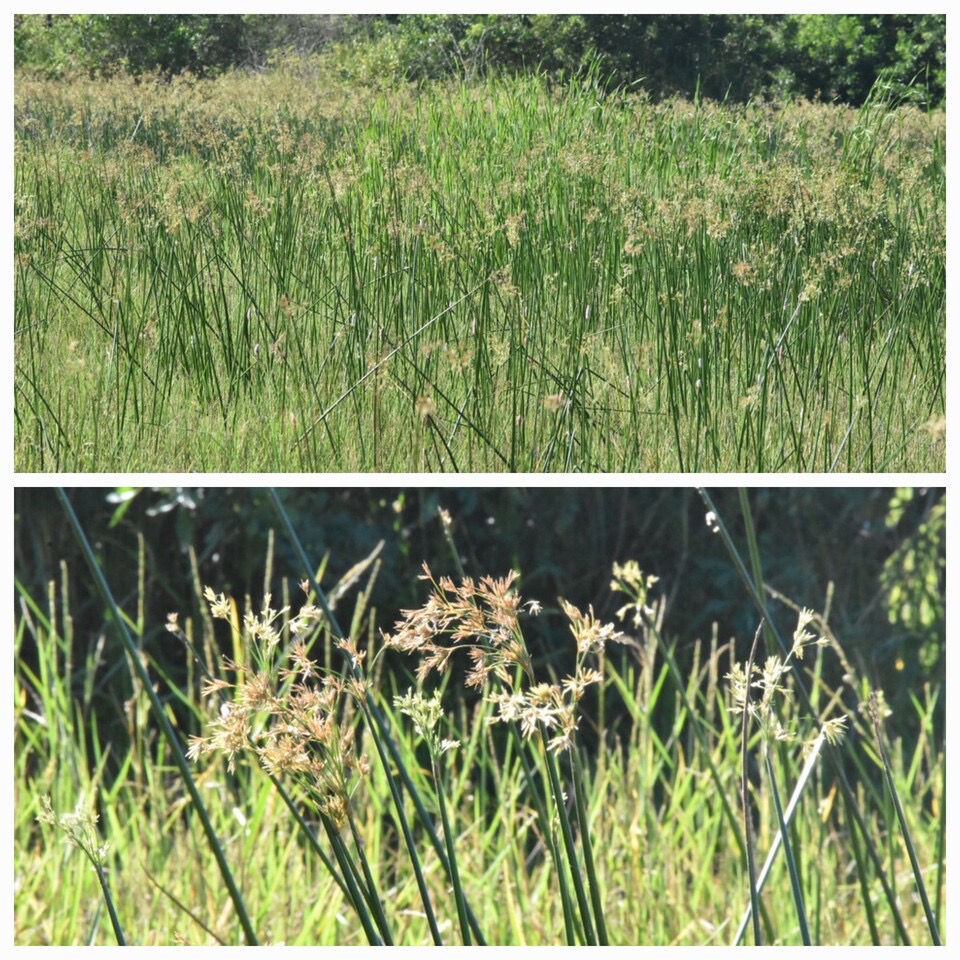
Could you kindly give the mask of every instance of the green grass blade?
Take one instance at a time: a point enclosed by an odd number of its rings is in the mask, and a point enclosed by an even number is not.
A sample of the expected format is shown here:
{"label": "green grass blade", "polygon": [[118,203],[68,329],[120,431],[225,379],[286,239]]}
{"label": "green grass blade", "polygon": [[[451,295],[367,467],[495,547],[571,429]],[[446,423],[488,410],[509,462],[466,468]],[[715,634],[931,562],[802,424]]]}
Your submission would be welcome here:
{"label": "green grass blade", "polygon": [[894,780],[891,766],[883,738],[876,698],[872,696],[869,706],[883,767],[885,779],[893,802],[898,821],[910,861],[918,893],[934,945],[941,945],[939,930],[934,913],[931,907],[922,872],[903,808]]}

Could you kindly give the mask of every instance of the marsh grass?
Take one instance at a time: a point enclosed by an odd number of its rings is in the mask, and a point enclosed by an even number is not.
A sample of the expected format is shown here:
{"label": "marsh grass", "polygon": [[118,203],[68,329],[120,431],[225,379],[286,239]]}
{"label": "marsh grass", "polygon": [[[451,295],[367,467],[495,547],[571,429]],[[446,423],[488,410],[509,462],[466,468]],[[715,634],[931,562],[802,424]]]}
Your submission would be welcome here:
{"label": "marsh grass", "polygon": [[[380,634],[366,598],[377,569],[376,552],[327,591],[307,577],[298,610],[295,587],[284,585],[281,607],[233,600],[195,583],[197,611],[145,643],[142,623],[128,619],[137,654],[117,666],[109,680],[128,737],[106,753],[86,731],[117,719],[93,708],[99,651],[83,666],[71,663],[69,594],[53,585],[42,604],[18,587],[15,726],[15,935],[18,943],[116,943],[100,919],[101,882],[108,878],[118,928],[130,943],[237,943],[247,938],[237,915],[242,904],[258,942],[295,944],[424,943],[561,944],[594,941],[627,944],[732,943],[749,900],[743,813],[738,802],[743,748],[763,759],[747,788],[754,843],[761,856],[786,840],[794,865],[789,878],[782,857],[765,866],[757,900],[763,943],[921,943],[935,941],[943,927],[944,753],[928,727],[937,691],[916,700],[921,732],[915,744],[874,742],[866,682],[852,669],[834,690],[823,680],[838,643],[824,620],[802,610],[789,658],[766,658],[753,702],[759,731],[740,737],[750,671],[717,636],[695,645],[691,667],[680,672],[675,642],[664,639],[665,604],[654,582],[632,563],[614,565],[611,588],[627,597],[617,629],[563,601],[543,608],[517,594],[513,578],[470,580],[427,577],[423,607],[403,613],[390,634]],[[536,630],[571,647],[572,674],[539,679],[525,641]],[[186,690],[159,681],[158,643],[187,641],[196,670]],[[100,814],[86,845],[96,851],[102,874],[62,838],[63,816],[77,809]],[[825,733],[845,715],[849,733],[842,743],[854,786],[845,794]],[[166,740],[145,708],[141,667],[176,733]],[[343,637],[326,596],[342,609],[354,589],[351,638]],[[194,762],[185,777],[176,756],[189,738]],[[218,849],[236,881],[236,896],[228,896]],[[209,830],[200,821],[196,793],[208,812]],[[772,784],[794,795],[778,805]],[[803,757],[801,740],[813,740],[815,753]]]}
{"label": "marsh grass", "polygon": [[878,94],[859,111],[835,106],[650,102],[640,95],[604,91],[591,75],[559,88],[538,77],[492,80],[478,86],[357,89],[316,63],[214,80],[40,83],[19,76],[15,85],[15,460],[20,470],[434,471],[943,470],[945,453],[945,141],[943,113],[896,108]]}

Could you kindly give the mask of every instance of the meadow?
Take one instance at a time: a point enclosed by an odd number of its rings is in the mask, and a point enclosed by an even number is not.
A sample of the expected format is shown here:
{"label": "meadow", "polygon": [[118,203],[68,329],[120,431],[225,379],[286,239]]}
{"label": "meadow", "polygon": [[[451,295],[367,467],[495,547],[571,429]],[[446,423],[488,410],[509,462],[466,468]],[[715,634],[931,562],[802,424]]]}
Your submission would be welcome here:
{"label": "meadow", "polygon": [[[578,598],[529,597],[507,571],[477,578],[420,572],[420,607],[382,615],[368,604],[381,562],[376,550],[323,589],[328,561],[313,566],[277,499],[281,528],[312,575],[267,597],[274,571],[273,539],[264,558],[263,597],[235,599],[194,577],[193,603],[160,626],[143,620],[151,551],[140,537],[137,590],[119,602],[87,543],[97,597],[77,596],[76,585],[90,583],[64,563],[42,597],[17,584],[14,783],[14,919],[17,944],[623,944],[931,944],[945,936],[945,752],[933,718],[943,689],[926,681],[911,690],[912,724],[889,716],[884,696],[847,655],[826,614],[790,607],[790,635],[778,632],[769,618],[747,663],[715,632],[703,641],[672,636],[665,616],[668,589],[630,562],[610,566],[614,621],[604,622]],[[720,514],[711,517],[761,614],[790,601],[761,588],[763,561],[752,546],[741,556]],[[81,654],[74,616],[91,601],[101,605],[122,654],[111,656],[104,633]],[[530,640],[567,651],[568,674],[553,673]],[[67,524],[84,537],[83,525],[64,496]],[[454,557],[458,556],[451,518],[440,515]],[[170,671],[178,649],[187,671]],[[751,912],[750,877],[759,892]]]}
{"label": "meadow", "polygon": [[945,113],[891,104],[879,92],[861,108],[795,103],[653,102],[638,90],[606,90],[592,73],[561,87],[532,75],[475,84],[361,87],[310,61],[255,75],[231,72],[217,79],[35,81],[19,75],[15,83],[15,466],[20,471],[942,471],[945,464]]}

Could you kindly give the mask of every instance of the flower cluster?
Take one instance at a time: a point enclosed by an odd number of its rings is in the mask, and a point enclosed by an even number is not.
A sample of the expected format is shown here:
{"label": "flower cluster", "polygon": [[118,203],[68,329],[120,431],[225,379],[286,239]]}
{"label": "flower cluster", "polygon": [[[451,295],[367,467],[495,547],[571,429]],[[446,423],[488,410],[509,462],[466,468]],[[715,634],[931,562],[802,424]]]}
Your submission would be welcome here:
{"label": "flower cluster", "polygon": [[[523,603],[512,587],[517,575],[513,572],[500,579],[485,577],[478,582],[464,577],[458,586],[449,578],[435,579],[425,564],[423,579],[429,580],[434,589],[422,608],[403,611],[404,618],[396,623],[392,634],[384,634],[384,647],[423,655],[416,674],[421,683],[433,670],[447,670],[454,652],[463,648],[473,663],[465,681],[470,686],[485,687],[492,677],[500,687],[485,697],[498,708],[491,722],[517,722],[523,735],[530,738],[538,734],[548,736],[547,748],[556,752],[573,746],[577,723],[577,707],[587,687],[602,680],[599,671],[586,665],[588,657],[602,654],[607,641],[620,641],[623,635],[611,625],[598,622],[591,607],[586,614],[562,598],[559,603],[570,624],[577,651],[575,672],[558,684],[536,683],[532,663],[519,623],[519,614],[524,606],[532,616],[542,611],[538,601]],[[423,709],[424,703],[414,704],[407,696],[402,709],[412,715],[413,707]]]}
{"label": "flower cluster", "polygon": [[[788,700],[793,694],[792,688],[787,685],[787,676],[792,668],[788,660],[802,661],[807,646],[826,646],[830,642],[826,637],[818,636],[807,629],[816,615],[810,610],[805,608],[800,610],[790,652],[786,658],[775,655],[767,657],[762,667],[754,663],[749,678],[745,666],[736,662],[725,678],[729,681],[732,704],[730,708],[731,712],[742,713],[745,706],[752,717],[759,722],[764,733],[778,740],[796,740],[796,735],[782,725],[776,714],[775,701],[778,696]],[[847,717],[843,716],[824,722],[822,733],[828,741],[835,744],[842,736]],[[750,689],[757,689],[759,696],[750,695]]]}
{"label": "flower cluster", "polygon": [[50,796],[43,796],[40,801],[40,812],[36,815],[37,822],[54,826],[64,834],[65,841],[83,852],[96,867],[105,867],[108,844],[100,842],[96,827],[99,817],[82,800],[78,801],[75,809],[72,813],[58,814],[54,811]]}
{"label": "flower cluster", "polygon": [[458,587],[448,576],[436,581],[425,563],[421,579],[429,580],[434,588],[426,603],[418,609],[401,611],[404,618],[396,622],[393,634],[383,634],[384,646],[408,653],[420,653],[422,658],[417,670],[417,679],[421,682],[434,670],[441,672],[447,669],[455,649],[464,649],[473,663],[466,680],[468,686],[483,687],[492,674],[504,683],[510,683],[513,667],[520,667],[529,679],[533,678],[532,665],[519,625],[520,598],[512,589],[515,573],[500,579],[485,577],[478,582],[466,577]]}
{"label": "flower cluster", "polygon": [[[268,595],[259,614],[248,612],[243,621],[246,642],[252,663],[241,665],[224,658],[225,667],[236,675],[236,682],[211,677],[204,682],[204,695],[221,698],[220,710],[205,735],[191,737],[187,756],[194,761],[207,754],[226,754],[230,771],[234,770],[237,754],[252,753],[265,771],[274,776],[289,775],[305,788],[320,812],[339,828],[347,818],[355,780],[368,772],[368,760],[354,752],[356,729],[345,707],[349,697],[361,702],[366,694],[365,682],[357,676],[344,677],[320,670],[310,655],[310,645],[304,637],[310,625],[319,621],[323,615],[318,608],[306,603],[286,624],[292,639],[286,647],[281,648],[282,632],[278,622],[289,613],[289,608],[273,609]],[[203,592],[214,617],[232,622],[232,602],[208,588]],[[348,638],[336,643],[358,668],[364,656]],[[167,628],[177,632],[176,617],[171,617]]]}

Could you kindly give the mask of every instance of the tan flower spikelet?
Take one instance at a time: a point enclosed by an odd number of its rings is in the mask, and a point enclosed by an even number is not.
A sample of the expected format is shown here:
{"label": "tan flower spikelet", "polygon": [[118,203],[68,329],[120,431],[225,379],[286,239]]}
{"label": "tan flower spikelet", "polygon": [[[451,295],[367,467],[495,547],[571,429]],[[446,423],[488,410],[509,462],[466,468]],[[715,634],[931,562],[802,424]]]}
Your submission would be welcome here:
{"label": "tan flower spikelet", "polygon": [[[478,688],[499,687],[485,696],[497,708],[491,722],[517,723],[524,737],[544,736],[548,750],[559,751],[572,747],[577,725],[577,707],[587,687],[602,680],[600,672],[588,666],[586,658],[602,654],[607,640],[620,641],[623,635],[611,625],[598,622],[591,607],[586,615],[565,600],[558,601],[569,620],[577,651],[575,673],[560,684],[536,683],[532,663],[518,618],[522,605],[532,617],[538,615],[542,608],[536,600],[523,604],[514,586],[517,575],[514,571],[501,578],[483,577],[478,582],[466,576],[458,586],[449,577],[434,578],[426,564],[421,578],[431,582],[433,590],[421,608],[402,611],[404,618],[396,622],[393,634],[383,634],[384,647],[421,655],[416,678],[422,683],[432,671],[447,670],[456,651],[464,650],[470,663],[465,685]],[[412,701],[403,700],[405,712],[423,708]]]}
{"label": "tan flower spikelet", "polygon": [[[309,630],[323,621],[323,611],[307,602],[296,616],[287,618],[288,608],[273,609],[268,595],[259,614],[249,612],[243,617],[244,642],[240,647],[250,652],[252,662],[239,664],[223,657],[224,669],[237,678],[233,683],[216,677],[204,681],[202,696],[221,700],[218,713],[208,724],[203,736],[190,738],[188,756],[193,761],[209,755],[224,754],[232,772],[240,755],[250,755],[269,775],[295,779],[336,827],[341,827],[350,816],[350,798],[356,788],[355,780],[370,770],[368,762],[354,753],[356,711],[346,710],[347,700],[362,703],[367,691],[362,676],[351,676],[349,680],[321,671],[310,655]],[[208,588],[203,591],[213,616],[235,624],[234,602]],[[351,668],[358,672],[364,657],[349,638],[338,640],[338,646],[347,654]],[[168,627],[176,630],[176,619],[169,620]],[[292,638],[285,648],[284,631]]]}

